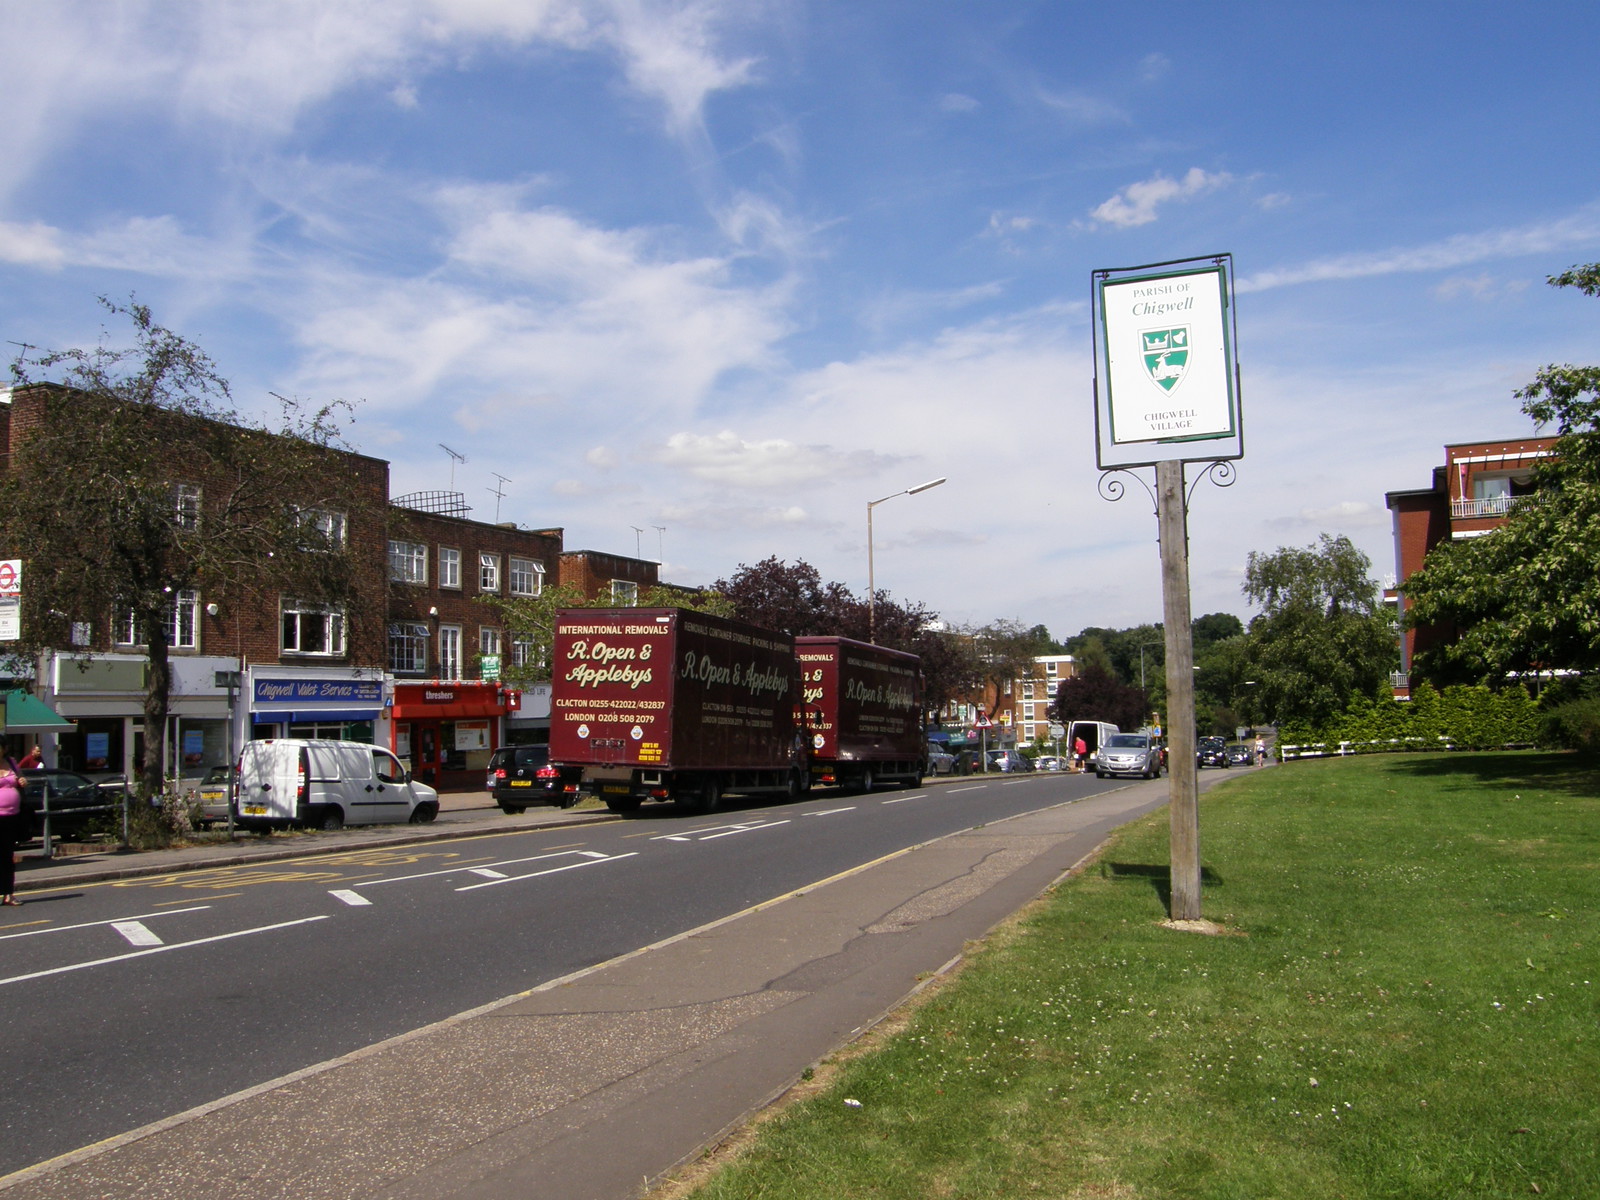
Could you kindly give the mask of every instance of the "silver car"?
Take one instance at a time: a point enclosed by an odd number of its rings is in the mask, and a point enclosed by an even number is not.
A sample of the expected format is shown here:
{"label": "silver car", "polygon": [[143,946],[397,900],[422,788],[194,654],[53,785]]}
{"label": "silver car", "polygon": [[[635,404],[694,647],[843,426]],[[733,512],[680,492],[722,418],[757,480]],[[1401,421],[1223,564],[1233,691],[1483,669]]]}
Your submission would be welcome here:
{"label": "silver car", "polygon": [[1158,777],[1162,768],[1160,746],[1147,734],[1117,733],[1109,736],[1096,753],[1094,762],[1097,777],[1124,775],[1135,775],[1150,779]]}
{"label": "silver car", "polygon": [[952,754],[941,744],[936,742],[928,742],[926,749],[926,773],[930,775],[949,775],[955,773],[957,761],[956,757]]}

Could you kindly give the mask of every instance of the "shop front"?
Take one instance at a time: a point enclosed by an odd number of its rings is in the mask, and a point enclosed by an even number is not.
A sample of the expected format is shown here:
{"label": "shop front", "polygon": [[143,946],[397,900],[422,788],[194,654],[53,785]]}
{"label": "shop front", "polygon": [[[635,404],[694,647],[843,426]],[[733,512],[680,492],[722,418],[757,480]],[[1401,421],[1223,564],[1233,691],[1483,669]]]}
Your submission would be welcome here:
{"label": "shop front", "polygon": [[382,722],[385,700],[384,679],[368,670],[331,668],[293,668],[280,665],[251,666],[245,681],[245,694],[249,699],[249,738],[256,739],[284,737],[329,739],[378,744],[384,733]]}
{"label": "shop front", "polygon": [[516,709],[519,694],[514,690],[495,682],[459,681],[443,683],[395,683],[390,722],[393,740],[390,747],[417,779],[443,791],[481,790],[490,755],[502,742],[502,721]]}

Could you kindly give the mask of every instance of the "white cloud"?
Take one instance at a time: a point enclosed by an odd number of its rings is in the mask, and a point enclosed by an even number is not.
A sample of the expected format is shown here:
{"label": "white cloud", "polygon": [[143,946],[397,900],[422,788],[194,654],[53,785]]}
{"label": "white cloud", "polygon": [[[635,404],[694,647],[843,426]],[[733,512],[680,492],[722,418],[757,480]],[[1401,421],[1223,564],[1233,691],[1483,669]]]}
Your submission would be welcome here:
{"label": "white cloud", "polygon": [[603,445],[594,447],[585,453],[584,458],[590,465],[603,470],[610,470],[619,465],[619,457],[613,449]]}
{"label": "white cloud", "polygon": [[1091,216],[1097,222],[1126,229],[1147,224],[1157,220],[1157,208],[1168,203],[1186,201],[1231,183],[1233,177],[1225,172],[1210,173],[1198,167],[1193,167],[1178,181],[1158,174],[1149,179],[1131,184],[1093,210]]}
{"label": "white cloud", "polygon": [[975,111],[980,107],[979,102],[972,97],[961,93],[947,93],[940,98],[939,105],[940,111],[955,113],[963,113]]}
{"label": "white cloud", "polygon": [[704,481],[756,489],[795,488],[827,479],[865,476],[881,463],[894,459],[867,450],[846,450],[824,445],[802,446],[781,438],[747,441],[728,429],[712,435],[677,432],[649,455],[653,460]]}
{"label": "white cloud", "polygon": [[63,265],[67,258],[59,230],[42,222],[20,223],[0,221],[0,261],[24,265],[55,269]]}
{"label": "white cloud", "polygon": [[1262,271],[1238,281],[1237,290],[1244,293],[1304,283],[1369,278],[1401,273],[1443,271],[1488,261],[1529,256],[1543,256],[1575,250],[1588,252],[1600,238],[1600,206],[1590,205],[1562,218],[1518,228],[1463,234],[1415,247],[1400,247],[1382,251],[1346,254],[1319,259],[1304,264]]}

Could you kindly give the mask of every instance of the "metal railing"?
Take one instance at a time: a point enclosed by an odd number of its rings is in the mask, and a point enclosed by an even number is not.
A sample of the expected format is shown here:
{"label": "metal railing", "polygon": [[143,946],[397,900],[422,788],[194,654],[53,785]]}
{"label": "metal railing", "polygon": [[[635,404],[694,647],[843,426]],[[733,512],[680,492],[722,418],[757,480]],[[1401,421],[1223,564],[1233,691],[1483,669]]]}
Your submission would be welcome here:
{"label": "metal railing", "polygon": [[1451,518],[1482,518],[1503,516],[1527,497],[1506,494],[1489,497],[1451,500]]}

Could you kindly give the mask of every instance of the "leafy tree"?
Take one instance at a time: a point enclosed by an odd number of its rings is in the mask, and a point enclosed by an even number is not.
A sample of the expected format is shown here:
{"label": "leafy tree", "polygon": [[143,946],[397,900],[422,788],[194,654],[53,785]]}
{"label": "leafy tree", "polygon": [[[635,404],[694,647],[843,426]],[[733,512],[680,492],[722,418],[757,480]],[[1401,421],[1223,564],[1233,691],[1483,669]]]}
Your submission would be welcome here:
{"label": "leafy tree", "polygon": [[[1442,682],[1504,679],[1509,674],[1556,667],[1588,671],[1600,668],[1600,366],[1550,365],[1517,393],[1524,413],[1558,433],[1553,455],[1533,471],[1533,494],[1509,512],[1505,525],[1490,536],[1440,543],[1403,587],[1410,603],[1408,623],[1454,629],[1457,635],[1419,656],[1418,672]],[[1588,264],[1549,278],[1552,286],[1576,288],[1590,297],[1600,296],[1600,264]]]}
{"label": "leafy tree", "polygon": [[1147,694],[1140,689],[1121,682],[1103,664],[1092,662],[1081,668],[1077,675],[1060,683],[1054,706],[1056,717],[1063,725],[1075,720],[1099,720],[1111,722],[1120,728],[1130,730],[1141,728],[1148,720],[1150,709]]}
{"label": "leafy tree", "polygon": [[1041,653],[1035,631],[1024,628],[1017,620],[1002,619],[969,631],[978,666],[978,685],[980,694],[998,699],[1014,681],[1031,676],[1034,668],[1034,658]]}
{"label": "leafy tree", "polygon": [[[285,401],[279,426],[250,425],[233,406],[227,382],[199,348],[156,322],[147,306],[102,301],[109,312],[132,322],[134,345],[120,350],[105,345],[20,356],[12,365],[15,394],[39,403],[42,419],[26,429],[12,428],[14,458],[0,478],[0,523],[6,556],[27,560],[21,651],[69,648],[85,657],[130,635],[149,655],[140,790],[151,796],[162,790],[171,682],[170,657],[175,598],[187,590],[240,603],[253,597],[275,613],[281,593],[341,605],[351,628],[381,630],[385,588],[369,547],[382,543],[387,497],[366,498],[330,449],[340,444],[335,404],[307,413]],[[78,645],[82,628],[92,631],[91,644]]]}
{"label": "leafy tree", "polygon": [[1264,715],[1277,721],[1316,725],[1345,708],[1354,697],[1381,695],[1398,660],[1393,621],[1381,601],[1381,590],[1370,574],[1371,561],[1346,538],[1322,534],[1319,543],[1306,547],[1283,547],[1270,554],[1250,553],[1242,592],[1263,609],[1250,623],[1246,661]]}

